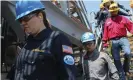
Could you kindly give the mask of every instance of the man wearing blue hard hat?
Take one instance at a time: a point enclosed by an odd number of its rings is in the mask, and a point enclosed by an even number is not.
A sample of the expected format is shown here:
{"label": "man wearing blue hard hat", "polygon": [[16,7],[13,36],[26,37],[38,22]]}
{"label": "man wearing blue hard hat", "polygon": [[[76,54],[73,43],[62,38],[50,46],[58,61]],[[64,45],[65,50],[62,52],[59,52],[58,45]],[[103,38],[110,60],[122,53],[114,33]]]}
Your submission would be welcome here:
{"label": "man wearing blue hard hat", "polygon": [[96,50],[95,41],[96,39],[93,33],[87,32],[83,34],[81,38],[81,41],[86,51],[84,52],[82,60],[83,72],[83,73],[85,80],[119,80],[119,76],[117,72],[117,70],[114,64],[113,64],[111,59],[106,53],[102,52],[98,52],[97,48]]}
{"label": "man wearing blue hard hat", "polygon": [[72,50],[72,45],[67,37],[63,34],[57,31],[52,31],[47,20],[45,12],[44,13],[45,8],[43,4],[39,1],[35,1],[21,0],[16,3],[16,19],[23,27],[25,32],[29,35],[27,39],[26,43],[20,52],[16,60],[15,67],[15,72],[14,79],[12,80],[75,80],[75,70],[74,59],[72,55],[73,51]]}

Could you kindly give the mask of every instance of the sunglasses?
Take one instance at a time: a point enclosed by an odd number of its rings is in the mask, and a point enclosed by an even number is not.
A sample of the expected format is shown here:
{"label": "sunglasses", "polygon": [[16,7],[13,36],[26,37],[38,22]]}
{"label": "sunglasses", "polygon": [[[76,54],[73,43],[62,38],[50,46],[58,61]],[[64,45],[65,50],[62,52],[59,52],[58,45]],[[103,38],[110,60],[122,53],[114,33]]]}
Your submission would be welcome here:
{"label": "sunglasses", "polygon": [[109,9],[114,10],[112,9],[117,9],[119,7],[114,6],[116,7],[112,7]]}
{"label": "sunglasses", "polygon": [[95,41],[91,41],[83,43],[84,46],[88,46],[87,45],[91,46],[94,42]]}
{"label": "sunglasses", "polygon": [[32,17],[36,16],[36,13],[32,13],[34,14],[30,14],[23,17],[17,20],[21,23],[23,21],[28,22]]}

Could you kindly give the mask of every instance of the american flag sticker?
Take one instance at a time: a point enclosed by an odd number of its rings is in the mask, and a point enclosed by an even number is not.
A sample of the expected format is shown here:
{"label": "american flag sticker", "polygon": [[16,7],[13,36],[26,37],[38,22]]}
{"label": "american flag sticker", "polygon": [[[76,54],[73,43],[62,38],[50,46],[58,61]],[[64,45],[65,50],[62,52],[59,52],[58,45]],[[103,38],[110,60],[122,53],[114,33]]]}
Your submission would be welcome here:
{"label": "american flag sticker", "polygon": [[66,45],[62,45],[63,52],[72,54],[73,52],[72,47]]}

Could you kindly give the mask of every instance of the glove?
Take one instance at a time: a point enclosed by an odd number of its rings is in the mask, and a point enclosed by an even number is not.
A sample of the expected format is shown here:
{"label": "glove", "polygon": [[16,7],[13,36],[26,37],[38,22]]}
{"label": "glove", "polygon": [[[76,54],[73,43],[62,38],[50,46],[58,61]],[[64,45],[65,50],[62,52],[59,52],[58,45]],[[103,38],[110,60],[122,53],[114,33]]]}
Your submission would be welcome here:
{"label": "glove", "polygon": [[114,80],[119,80],[119,76],[118,73],[112,73],[114,74],[110,77]]}
{"label": "glove", "polygon": [[132,16],[132,14],[129,14],[129,16]]}
{"label": "glove", "polygon": [[131,10],[127,9],[126,8],[126,12],[129,12]]}
{"label": "glove", "polygon": [[104,43],[103,41],[103,51],[106,52],[107,52],[107,50],[109,45],[106,40]]}

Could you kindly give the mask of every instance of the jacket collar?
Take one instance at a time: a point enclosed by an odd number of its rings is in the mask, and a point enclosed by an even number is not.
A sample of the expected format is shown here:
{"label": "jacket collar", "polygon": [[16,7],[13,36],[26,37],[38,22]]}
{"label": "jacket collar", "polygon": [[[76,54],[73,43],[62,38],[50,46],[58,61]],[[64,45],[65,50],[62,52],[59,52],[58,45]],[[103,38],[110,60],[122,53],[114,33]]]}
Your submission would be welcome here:
{"label": "jacket collar", "polygon": [[98,50],[96,48],[89,56],[89,52],[86,52],[85,56],[84,57],[85,59],[94,60],[98,58],[99,54]]}
{"label": "jacket collar", "polygon": [[27,40],[45,40],[47,37],[48,39],[48,37],[52,31],[52,29],[47,28],[41,31],[41,32],[37,34],[38,35],[34,37],[31,35],[28,36]]}

